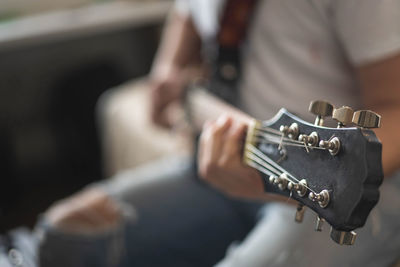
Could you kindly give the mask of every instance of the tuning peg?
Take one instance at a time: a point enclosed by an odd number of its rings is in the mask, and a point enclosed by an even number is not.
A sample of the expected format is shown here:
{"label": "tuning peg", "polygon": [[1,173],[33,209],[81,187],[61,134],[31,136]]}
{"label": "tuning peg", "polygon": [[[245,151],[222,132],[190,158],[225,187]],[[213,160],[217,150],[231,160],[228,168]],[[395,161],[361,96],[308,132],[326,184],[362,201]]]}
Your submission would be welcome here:
{"label": "tuning peg", "polygon": [[307,191],[307,182],[304,178],[297,183],[292,182],[288,182],[287,186],[287,190],[288,189],[297,193],[300,197],[304,197],[306,195]]}
{"label": "tuning peg", "polygon": [[338,121],[338,128],[340,128],[349,124],[352,123],[353,116],[354,112],[353,109],[347,106],[343,106],[340,108],[334,109],[333,111],[332,118]]}
{"label": "tuning peg", "polygon": [[320,100],[316,100],[318,101],[313,101],[311,102],[309,107],[309,111],[314,114],[318,116],[317,117],[315,121],[315,125],[323,126],[324,117],[327,117],[332,116],[332,111],[333,113],[334,106],[328,102]]}
{"label": "tuning peg", "polygon": [[344,231],[337,230],[333,228],[331,228],[331,230],[330,235],[332,240],[341,245],[353,245],[355,241],[357,234],[353,231],[348,232]]}
{"label": "tuning peg", "polygon": [[279,177],[275,179],[274,184],[277,185],[280,190],[285,190],[287,187],[289,181],[288,177],[286,173],[282,173]]}
{"label": "tuning peg", "polygon": [[305,206],[303,204],[299,203],[298,204],[296,209],[295,218],[295,222],[300,223],[303,221],[305,210]]}
{"label": "tuning peg", "polygon": [[368,110],[361,110],[354,112],[352,120],[352,122],[356,124],[358,126],[364,128],[378,128],[380,127],[380,123],[381,117],[380,115],[372,111]]}
{"label": "tuning peg", "polygon": [[290,137],[288,138],[296,139],[299,133],[299,127],[297,123],[293,123],[289,126],[285,125],[281,125],[279,129],[279,131],[283,133],[284,135]]}
{"label": "tuning peg", "polygon": [[307,145],[315,147],[316,146],[319,144],[319,137],[317,132],[312,132],[310,135],[300,134],[298,138],[298,141],[304,142]]}
{"label": "tuning peg", "polygon": [[323,140],[322,139],[319,143],[319,147],[326,149],[330,152],[330,154],[334,156],[338,154],[340,150],[341,146],[341,144],[339,138],[335,137],[334,137],[327,141]]}
{"label": "tuning peg", "polygon": [[288,177],[286,173],[282,173],[279,177],[274,175],[271,175],[269,178],[269,183],[270,183],[277,186],[281,190],[285,190],[287,187],[289,183],[289,181]]}
{"label": "tuning peg", "polygon": [[315,232],[316,231],[320,232],[322,231],[322,227],[325,221],[326,220],[317,215],[316,220]]}
{"label": "tuning peg", "polygon": [[314,202],[318,202],[321,208],[326,208],[330,201],[330,195],[328,190],[324,189],[319,193],[310,192],[308,196],[310,200],[311,200]]}

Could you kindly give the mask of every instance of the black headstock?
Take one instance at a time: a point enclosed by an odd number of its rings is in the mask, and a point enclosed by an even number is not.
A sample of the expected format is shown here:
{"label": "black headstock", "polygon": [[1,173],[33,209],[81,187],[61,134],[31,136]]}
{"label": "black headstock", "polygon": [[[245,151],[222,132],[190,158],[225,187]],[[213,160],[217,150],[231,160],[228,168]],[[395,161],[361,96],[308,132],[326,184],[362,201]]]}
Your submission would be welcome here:
{"label": "black headstock", "polygon": [[[379,187],[383,179],[383,174],[381,160],[381,144],[373,132],[369,129],[356,127],[346,128],[331,128],[320,126],[306,122],[289,113],[286,109],[281,109],[273,119],[262,122],[255,122],[249,129],[244,152],[244,159],[247,164],[258,169],[262,174],[267,192],[283,195],[289,197],[310,208],[329,223],[334,228],[333,238],[348,238],[344,235],[335,237],[334,234],[346,233],[363,226],[372,208],[377,204],[379,197]],[[334,240],[342,244],[351,243],[355,241]]]}

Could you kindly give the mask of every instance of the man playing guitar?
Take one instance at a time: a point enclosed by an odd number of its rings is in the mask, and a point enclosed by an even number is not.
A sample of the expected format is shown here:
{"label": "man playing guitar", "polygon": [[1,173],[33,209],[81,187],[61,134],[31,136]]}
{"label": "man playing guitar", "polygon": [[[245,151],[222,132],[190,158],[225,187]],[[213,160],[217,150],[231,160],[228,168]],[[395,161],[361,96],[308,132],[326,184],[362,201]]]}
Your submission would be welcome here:
{"label": "man playing guitar", "polygon": [[[399,255],[400,178],[393,175],[400,165],[400,143],[398,139],[400,108],[400,32],[400,1],[345,1],[298,1],[266,0],[255,3],[245,43],[240,50],[241,71],[222,64],[218,70],[229,79],[240,71],[241,75],[237,85],[238,110],[212,97],[202,108],[213,117],[203,125],[197,160],[199,179],[189,160],[160,162],[123,174],[57,204],[47,212],[44,222],[47,237],[42,244],[41,259],[44,266],[57,262],[57,266],[85,266],[85,262],[98,266],[208,266],[314,266],[386,266],[394,262]],[[307,119],[311,118],[305,111],[309,100],[326,99],[335,103],[374,110],[384,118],[382,127],[375,132],[383,144],[383,169],[387,178],[381,189],[381,200],[360,233],[360,241],[350,248],[341,247],[318,235],[310,232],[309,215],[302,226],[292,224],[293,207],[284,202],[271,202],[277,198],[265,193],[260,173],[242,163],[243,142],[249,118],[270,118],[283,106]],[[148,83],[152,98],[152,118],[156,124],[171,127],[167,111],[171,103],[182,100],[187,82],[199,74],[192,66],[205,64],[203,54],[209,40],[215,40],[218,33],[218,22],[230,2],[236,1],[177,1],[175,9],[168,22]],[[133,207],[136,213],[136,221],[129,221],[122,211],[126,206]],[[65,256],[65,248],[74,253]],[[233,11],[238,17],[247,15]],[[84,233],[83,237],[76,237],[76,233]]]}

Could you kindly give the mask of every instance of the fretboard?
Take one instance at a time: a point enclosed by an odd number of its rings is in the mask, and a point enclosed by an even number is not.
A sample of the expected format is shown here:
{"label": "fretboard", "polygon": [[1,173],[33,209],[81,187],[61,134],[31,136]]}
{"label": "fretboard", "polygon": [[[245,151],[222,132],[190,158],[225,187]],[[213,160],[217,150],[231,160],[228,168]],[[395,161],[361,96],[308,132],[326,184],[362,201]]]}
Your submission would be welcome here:
{"label": "fretboard", "polygon": [[187,99],[187,103],[191,119],[193,124],[197,129],[201,129],[203,124],[208,120],[213,120],[217,119],[221,115],[226,114],[232,116],[236,120],[242,121],[246,123],[250,123],[253,120],[250,116],[231,105],[216,97],[209,93],[205,89],[197,88],[193,88],[188,92]]}

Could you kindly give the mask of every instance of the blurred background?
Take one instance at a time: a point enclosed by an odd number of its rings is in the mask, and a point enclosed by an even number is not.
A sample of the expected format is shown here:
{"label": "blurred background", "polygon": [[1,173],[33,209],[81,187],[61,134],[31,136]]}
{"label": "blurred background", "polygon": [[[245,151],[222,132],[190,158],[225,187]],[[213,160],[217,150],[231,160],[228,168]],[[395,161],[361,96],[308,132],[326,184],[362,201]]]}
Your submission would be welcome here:
{"label": "blurred background", "polygon": [[0,166],[1,170],[0,191],[0,233],[20,225],[32,226],[36,220],[37,216],[56,200],[68,195],[89,183],[105,177],[100,142],[100,133],[96,121],[95,107],[99,97],[103,92],[146,74],[149,70],[158,43],[163,23],[173,2],[166,0],[130,0],[123,1],[99,0],[0,0]]}

